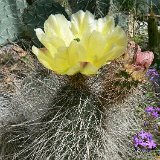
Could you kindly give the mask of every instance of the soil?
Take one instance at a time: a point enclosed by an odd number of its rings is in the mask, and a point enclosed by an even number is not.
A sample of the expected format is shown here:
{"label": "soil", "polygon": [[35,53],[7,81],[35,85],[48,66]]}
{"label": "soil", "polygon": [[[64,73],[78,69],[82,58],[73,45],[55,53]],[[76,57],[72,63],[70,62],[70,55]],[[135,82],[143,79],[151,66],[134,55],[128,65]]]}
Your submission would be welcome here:
{"label": "soil", "polygon": [[14,93],[20,82],[29,74],[34,70],[34,59],[32,55],[29,51],[24,51],[19,45],[15,44],[9,44],[0,48],[0,93]]}

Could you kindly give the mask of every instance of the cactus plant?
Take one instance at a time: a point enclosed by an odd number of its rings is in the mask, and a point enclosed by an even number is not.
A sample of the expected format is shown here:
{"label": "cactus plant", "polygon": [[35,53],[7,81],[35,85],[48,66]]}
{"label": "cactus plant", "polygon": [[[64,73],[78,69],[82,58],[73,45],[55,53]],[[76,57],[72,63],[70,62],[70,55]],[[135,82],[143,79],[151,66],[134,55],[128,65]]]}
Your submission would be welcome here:
{"label": "cactus plant", "polygon": [[28,39],[32,40],[34,43],[38,43],[37,39],[35,35],[34,30],[35,28],[40,27],[42,28],[44,22],[50,14],[52,14],[61,13],[67,17],[68,16],[63,7],[58,3],[56,3],[52,0],[48,0],[46,4],[46,1],[44,0],[40,0],[36,1],[32,1],[34,2],[26,8],[22,15],[23,27],[23,33],[22,37]]}
{"label": "cactus plant", "polygon": [[[119,27],[115,28],[112,18],[108,17],[99,19],[99,21],[95,20],[92,13],[80,11],[73,15],[71,19],[72,25],[76,25],[78,20],[81,20],[74,30],[72,30],[75,35],[65,37],[64,30],[70,31],[59,25],[59,21],[66,25],[70,23],[61,15],[53,15],[45,22],[44,33],[41,29],[37,29],[37,36],[46,48],[37,49],[39,53],[34,52],[45,67],[51,69],[55,72],[47,76],[37,74],[25,79],[21,89],[17,93],[8,107],[12,114],[4,115],[9,122],[7,125],[3,126],[1,132],[0,151],[2,159],[20,159],[42,160],[47,159],[52,160],[83,160],[87,159],[100,160],[106,160],[110,159],[117,160],[139,158],[153,158],[148,154],[136,153],[132,144],[132,136],[134,132],[140,129],[143,122],[136,113],[136,109],[140,104],[146,101],[144,93],[145,91],[141,82],[143,77],[153,58],[150,52],[149,58],[142,54],[140,47],[132,44],[128,46],[127,54],[122,55],[126,45],[126,38],[124,33]],[[87,65],[92,66],[96,66],[96,61],[102,60],[102,58],[98,59],[99,48],[96,52],[87,46],[90,52],[86,53],[91,57],[87,56],[79,62],[80,59],[70,57],[71,53],[77,54],[76,50],[70,50],[69,45],[65,65],[60,63],[64,61],[63,57],[59,59],[58,54],[62,54],[59,49],[64,49],[69,39],[78,46],[86,35],[86,31],[92,35],[88,30],[90,19],[96,26],[97,22],[102,22],[100,26],[106,26],[99,28],[99,32],[90,43],[98,42],[96,38],[102,36],[108,28],[113,30],[105,37],[112,38],[107,41],[108,45],[109,51],[101,53],[104,59],[103,63],[106,64],[106,61],[111,62],[107,65],[100,64],[99,68],[99,73],[91,76],[93,67],[86,69]],[[66,42],[50,45],[52,41],[46,40],[57,34]],[[74,68],[73,59],[78,65],[78,70]],[[113,53],[109,56],[103,56],[109,52]],[[61,65],[54,66],[53,62],[58,64],[57,60]],[[118,48],[115,54],[113,47]],[[92,51],[95,56],[89,55]],[[83,23],[87,26],[81,28]],[[53,60],[51,60],[50,53],[51,52]],[[77,34],[77,30],[82,34]],[[51,51],[49,53],[45,52],[47,50]],[[57,53],[53,53],[58,49]],[[68,72],[71,68],[72,72]],[[91,35],[88,40],[91,40]],[[122,37],[124,42],[122,43]],[[64,71],[60,68],[64,68]]]}
{"label": "cactus plant", "polygon": [[[83,75],[79,73],[71,76],[65,75],[59,75],[55,73],[46,75],[36,73],[31,75],[23,81],[21,88],[18,88],[16,93],[12,99],[10,104],[6,106],[5,114],[1,111],[4,116],[2,122],[0,133],[0,157],[2,160],[13,159],[22,160],[26,159],[33,160],[86,160],[90,159],[97,160],[106,160],[110,159],[114,160],[133,159],[137,158],[142,159],[153,159],[149,153],[136,153],[132,143],[132,135],[141,128],[143,122],[136,111],[138,106],[146,101],[144,84],[142,83],[147,67],[143,65],[144,60],[140,58],[135,58],[137,50],[130,51],[128,49],[126,54],[113,61],[99,70],[99,74],[92,76]],[[48,1],[40,0],[38,1],[27,1],[29,6],[22,15],[24,24],[24,36],[30,37],[34,42],[33,29],[37,27],[41,27],[45,19],[52,13],[59,13],[59,8],[62,9],[62,13],[66,14],[63,8],[59,6],[57,12],[53,1]],[[151,62],[145,61],[145,65]],[[73,41],[79,42],[78,38]],[[82,67],[86,66],[84,61]],[[126,70],[126,63],[128,68]]]}
{"label": "cactus plant", "polygon": [[152,51],[156,51],[155,50],[158,45],[158,26],[156,18],[153,12],[152,12],[148,19],[148,31],[149,43],[149,47]]}
{"label": "cactus plant", "polygon": [[12,41],[16,40],[18,36],[22,33],[22,24],[21,15],[23,12],[23,11],[27,6],[27,4],[25,0],[20,1],[16,0],[1,0],[0,3],[0,37],[0,44],[6,44],[9,40]]}
{"label": "cactus plant", "polygon": [[148,45],[149,49],[153,51],[155,53],[155,57],[154,62],[156,64],[156,68],[159,69],[160,64],[159,62],[160,56],[159,52],[160,50],[160,44],[159,46],[160,42],[159,44],[160,40],[160,38],[159,34],[160,36],[158,29],[158,22],[156,17],[154,13],[152,11],[148,19]]}
{"label": "cactus plant", "polygon": [[4,126],[1,130],[1,146],[0,150],[2,159],[37,159],[41,160],[46,159],[59,159],[64,160],[77,159],[88,159],[103,160],[112,159],[117,160],[135,158],[145,158],[150,156],[149,154],[137,153],[132,145],[132,135],[141,128],[142,121],[135,111],[139,105],[147,100],[144,94],[145,90],[141,84],[136,85],[128,80],[124,80],[126,76],[120,72],[123,65],[120,63],[115,62],[104,68],[99,76],[92,77],[87,79],[78,75],[73,77],[52,75],[44,76],[36,74],[31,76],[25,80],[22,87],[17,95],[14,96],[11,103],[8,107],[12,114],[10,114],[5,118],[10,119],[9,124]]}
{"label": "cactus plant", "polygon": [[95,17],[102,17],[106,15],[109,11],[110,4],[110,0],[79,0],[71,1],[73,0],[68,0],[68,4],[69,4],[72,11],[72,13],[74,13],[78,11],[79,10],[88,10],[94,14],[97,16]]}
{"label": "cactus plant", "polygon": [[35,41],[35,36],[33,30],[38,26],[42,26],[42,23],[43,25],[45,19],[51,14],[59,13],[63,13],[66,17],[67,15],[63,7],[58,3],[56,3],[52,0],[47,1],[47,4],[45,0],[31,1],[21,0],[23,1],[15,0],[1,0],[0,3],[0,27],[1,25],[0,32],[0,44],[2,45],[8,43],[9,41],[13,41],[17,40],[18,37],[23,38]]}

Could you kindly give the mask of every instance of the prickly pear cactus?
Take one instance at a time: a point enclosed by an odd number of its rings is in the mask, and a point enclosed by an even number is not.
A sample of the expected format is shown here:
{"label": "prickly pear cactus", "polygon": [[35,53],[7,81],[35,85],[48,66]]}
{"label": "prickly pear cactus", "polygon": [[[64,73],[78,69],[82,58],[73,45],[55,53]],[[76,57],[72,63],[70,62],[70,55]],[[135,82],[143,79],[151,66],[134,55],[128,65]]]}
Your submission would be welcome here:
{"label": "prickly pear cactus", "polygon": [[97,16],[95,17],[102,17],[104,16],[109,12],[110,2],[109,0],[80,0],[82,1],[78,0],[72,1],[73,0],[68,0],[68,5],[70,6],[72,13],[74,13],[78,11],[79,10],[88,10],[94,14]]}
{"label": "prickly pear cactus", "polygon": [[29,5],[27,9],[24,12],[22,16],[23,20],[23,25],[24,23],[23,30],[24,31],[22,37],[24,37],[31,40],[35,43],[38,43],[37,39],[35,35],[34,29],[38,27],[44,28],[43,27],[44,21],[50,16],[48,15],[55,14],[59,13],[65,15],[66,17],[68,16],[66,12],[65,11],[64,7],[63,7],[57,2],[52,1],[54,0],[47,0],[47,3],[46,0],[39,0],[37,1],[33,1],[32,5]]}
{"label": "prickly pear cactus", "polygon": [[1,45],[7,43],[8,41],[12,41],[16,40],[18,36],[19,36],[22,31],[22,22],[21,15],[23,12],[23,11],[27,6],[27,4],[25,0],[20,0],[22,1],[16,0],[0,0],[0,43]]}
{"label": "prickly pear cactus", "polygon": [[0,3],[0,44],[2,45],[7,43],[10,41],[14,41],[18,39],[19,37],[31,40],[35,42],[37,42],[34,34],[34,29],[37,27],[43,27],[44,22],[50,14],[62,13],[63,14],[67,17],[67,15],[64,9],[59,3],[52,0],[48,0],[47,2],[44,0],[29,1],[23,0],[1,0]]}

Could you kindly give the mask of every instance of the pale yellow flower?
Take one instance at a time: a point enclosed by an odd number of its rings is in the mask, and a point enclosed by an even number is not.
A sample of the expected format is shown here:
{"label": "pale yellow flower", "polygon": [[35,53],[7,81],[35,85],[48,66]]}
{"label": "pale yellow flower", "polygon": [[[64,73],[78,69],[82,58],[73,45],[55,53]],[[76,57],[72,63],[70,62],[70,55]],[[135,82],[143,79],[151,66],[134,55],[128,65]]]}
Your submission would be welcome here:
{"label": "pale yellow flower", "polygon": [[71,16],[71,21],[68,21],[62,14],[50,15],[48,19],[44,22],[44,31],[39,28],[35,29],[37,37],[38,37],[39,41],[43,44],[45,48],[39,49],[33,45],[32,50],[39,60],[45,67],[54,71],[59,74],[63,74],[72,75],[77,73],[81,73],[87,75],[96,74],[99,68],[117,58],[122,55],[126,47],[127,43],[127,39],[125,34],[123,30],[118,26],[115,27],[114,19],[109,16],[96,20],[92,14],[88,11],[84,12],[83,11],[79,11]]}

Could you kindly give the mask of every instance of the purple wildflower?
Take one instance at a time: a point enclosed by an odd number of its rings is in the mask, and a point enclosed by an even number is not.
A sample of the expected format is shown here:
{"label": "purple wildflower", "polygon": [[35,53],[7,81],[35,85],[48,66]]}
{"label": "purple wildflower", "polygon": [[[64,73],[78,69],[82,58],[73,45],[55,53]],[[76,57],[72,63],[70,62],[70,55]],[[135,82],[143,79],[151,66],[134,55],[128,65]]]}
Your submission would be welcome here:
{"label": "purple wildflower", "polygon": [[137,149],[138,147],[142,149],[147,149],[145,150],[150,149],[148,150],[156,148],[156,143],[154,141],[151,133],[143,131],[140,131],[138,134],[134,135],[133,140],[135,148]]}
{"label": "purple wildflower", "polygon": [[143,139],[148,138],[153,138],[151,137],[150,136],[147,132],[143,131],[140,131],[138,135]]}
{"label": "purple wildflower", "polygon": [[151,149],[156,148],[156,143],[152,140],[153,141],[149,141],[147,145],[148,149]]}
{"label": "purple wildflower", "polygon": [[136,147],[137,148],[139,144],[140,143],[141,143],[136,134],[133,138],[135,148]]}
{"label": "purple wildflower", "polygon": [[154,82],[154,80],[156,80],[159,76],[159,74],[156,69],[148,69],[147,73],[146,74],[147,78],[148,76],[150,80]]}
{"label": "purple wildflower", "polygon": [[147,108],[146,106],[145,112],[154,117],[155,118],[156,118],[160,117],[160,108],[158,107],[148,106]]}
{"label": "purple wildflower", "polygon": [[146,76],[150,77],[154,77],[159,76],[159,75],[156,69],[148,69],[147,74],[146,72]]}
{"label": "purple wildflower", "polygon": [[160,112],[160,107],[156,107],[155,110],[158,112]]}
{"label": "purple wildflower", "polygon": [[150,106],[146,107],[145,111],[148,113],[153,112],[154,111],[154,107],[153,106]]}
{"label": "purple wildflower", "polygon": [[159,116],[158,112],[156,111],[152,112],[151,114],[154,118],[158,118]]}

